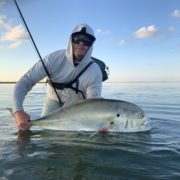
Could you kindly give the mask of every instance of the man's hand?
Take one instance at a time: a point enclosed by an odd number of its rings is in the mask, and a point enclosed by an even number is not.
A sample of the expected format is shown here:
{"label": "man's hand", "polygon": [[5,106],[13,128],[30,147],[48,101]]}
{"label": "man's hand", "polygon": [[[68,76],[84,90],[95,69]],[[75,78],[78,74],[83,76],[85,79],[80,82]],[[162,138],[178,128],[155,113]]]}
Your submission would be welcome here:
{"label": "man's hand", "polygon": [[30,116],[25,112],[21,111],[18,111],[14,113],[14,116],[16,120],[16,126],[18,130],[25,130],[23,131],[28,130],[29,130],[31,126],[29,120],[30,120]]}

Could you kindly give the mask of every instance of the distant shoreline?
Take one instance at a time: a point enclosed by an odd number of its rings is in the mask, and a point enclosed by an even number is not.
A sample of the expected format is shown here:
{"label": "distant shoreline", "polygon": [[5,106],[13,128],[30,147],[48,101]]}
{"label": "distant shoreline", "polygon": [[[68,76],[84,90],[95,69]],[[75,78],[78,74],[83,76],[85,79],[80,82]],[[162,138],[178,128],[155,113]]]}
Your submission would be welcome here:
{"label": "distant shoreline", "polygon": [[[18,82],[16,82],[0,82],[0,84],[14,84]],[[43,82],[37,82],[40,83],[45,83]]]}
{"label": "distant shoreline", "polygon": [[[105,83],[180,83],[180,81],[127,81],[121,82],[123,81],[119,82],[115,82],[111,81],[113,82],[102,82]],[[0,82],[0,84],[15,84],[18,82]],[[40,83],[47,83],[45,82],[37,82]]]}
{"label": "distant shoreline", "polygon": [[15,84],[17,82],[0,82],[0,84]]}
{"label": "distant shoreline", "polygon": [[[0,82],[0,84],[16,84],[18,82]],[[37,82],[40,83],[46,83],[44,82]]]}

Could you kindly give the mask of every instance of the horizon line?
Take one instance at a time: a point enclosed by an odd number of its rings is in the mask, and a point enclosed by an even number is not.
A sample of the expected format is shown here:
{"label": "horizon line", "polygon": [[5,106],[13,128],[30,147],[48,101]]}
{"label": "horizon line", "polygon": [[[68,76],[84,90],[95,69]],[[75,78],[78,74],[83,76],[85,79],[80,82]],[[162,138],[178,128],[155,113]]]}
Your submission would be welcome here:
{"label": "horizon line", "polygon": [[[175,82],[180,83],[180,81],[169,81],[161,80],[163,81],[160,80],[158,81],[109,81],[105,82],[105,81],[102,83],[174,83]],[[15,84],[19,81],[0,81],[0,84]],[[37,83],[47,83],[44,81],[40,82]]]}

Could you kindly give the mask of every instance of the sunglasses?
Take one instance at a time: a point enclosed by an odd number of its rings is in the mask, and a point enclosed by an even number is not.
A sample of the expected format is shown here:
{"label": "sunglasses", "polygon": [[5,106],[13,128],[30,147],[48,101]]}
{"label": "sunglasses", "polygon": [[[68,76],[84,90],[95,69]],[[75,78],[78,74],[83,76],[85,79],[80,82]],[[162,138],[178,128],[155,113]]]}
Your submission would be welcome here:
{"label": "sunglasses", "polygon": [[80,44],[78,43],[83,42],[83,45],[90,47],[93,43],[94,41],[93,42],[90,38],[81,36],[72,36],[72,42],[76,44]]}

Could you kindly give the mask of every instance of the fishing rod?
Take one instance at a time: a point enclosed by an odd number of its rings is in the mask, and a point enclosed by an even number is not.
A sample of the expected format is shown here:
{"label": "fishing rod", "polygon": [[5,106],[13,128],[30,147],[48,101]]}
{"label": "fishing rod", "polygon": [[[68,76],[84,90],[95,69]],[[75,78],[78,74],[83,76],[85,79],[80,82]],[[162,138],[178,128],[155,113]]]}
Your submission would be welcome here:
{"label": "fishing rod", "polygon": [[30,38],[37,53],[37,54],[39,57],[43,65],[45,71],[47,75],[54,90],[56,94],[60,104],[63,104],[58,94],[53,82],[52,81],[49,73],[43,61],[38,49],[34,40],[29,29],[25,20],[20,9],[16,0],[14,0],[14,3],[16,8],[19,13],[21,19],[28,33]]}

